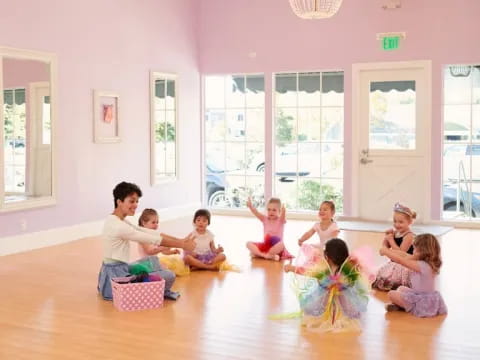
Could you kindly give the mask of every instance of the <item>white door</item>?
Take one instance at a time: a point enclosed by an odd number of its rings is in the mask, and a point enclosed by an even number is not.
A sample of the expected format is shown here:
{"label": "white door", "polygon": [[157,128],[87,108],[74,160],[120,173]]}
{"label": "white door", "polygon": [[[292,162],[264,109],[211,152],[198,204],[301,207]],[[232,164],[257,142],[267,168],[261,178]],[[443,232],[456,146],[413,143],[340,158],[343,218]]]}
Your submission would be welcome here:
{"label": "white door", "polygon": [[353,176],[352,183],[357,185],[356,190],[354,184],[353,198],[354,212],[361,218],[372,220],[391,220],[393,204],[398,201],[416,210],[420,221],[430,218],[430,173],[431,73],[430,61],[417,62],[370,64],[357,64],[353,66],[354,84],[354,107]]}

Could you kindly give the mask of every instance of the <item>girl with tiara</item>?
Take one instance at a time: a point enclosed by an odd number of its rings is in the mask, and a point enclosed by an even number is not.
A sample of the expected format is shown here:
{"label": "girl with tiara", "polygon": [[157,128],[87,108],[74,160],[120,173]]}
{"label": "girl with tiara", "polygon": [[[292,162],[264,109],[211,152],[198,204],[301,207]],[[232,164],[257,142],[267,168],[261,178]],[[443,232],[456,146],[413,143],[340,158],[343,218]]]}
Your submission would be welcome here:
{"label": "girl with tiara", "polygon": [[[383,247],[394,250],[400,251],[406,254],[413,254],[413,246],[414,234],[411,230],[411,226],[416,216],[416,212],[406,206],[396,203],[393,209],[393,228],[386,231],[383,243]],[[383,291],[387,291],[398,288],[400,286],[410,286],[410,270],[402,265],[393,261],[389,261],[378,270],[376,278],[372,286],[373,287]]]}
{"label": "girl with tiara", "polygon": [[401,310],[409,312],[418,317],[431,317],[448,313],[447,309],[441,294],[435,290],[435,276],[437,275],[442,264],[441,255],[441,249],[438,241],[435,236],[428,234],[421,234],[415,238],[413,246],[414,248],[413,255],[409,255],[404,252],[385,247],[380,248],[380,254],[388,257],[392,260],[408,268],[412,271],[410,279],[411,287],[401,286],[396,290],[392,290],[387,294],[392,303],[386,305],[387,311],[392,311]]}
{"label": "girl with tiara", "polygon": [[368,285],[363,283],[361,270],[357,260],[349,255],[348,247],[343,240],[336,238],[326,242],[323,256],[312,257],[311,254],[302,254],[303,250],[311,248],[301,248],[297,262],[297,266],[285,265],[284,272],[293,272],[302,276],[296,276],[296,286],[301,310],[302,324],[311,330],[323,332],[331,331],[335,332],[361,329],[359,319],[362,313],[366,311],[368,300],[367,292]]}

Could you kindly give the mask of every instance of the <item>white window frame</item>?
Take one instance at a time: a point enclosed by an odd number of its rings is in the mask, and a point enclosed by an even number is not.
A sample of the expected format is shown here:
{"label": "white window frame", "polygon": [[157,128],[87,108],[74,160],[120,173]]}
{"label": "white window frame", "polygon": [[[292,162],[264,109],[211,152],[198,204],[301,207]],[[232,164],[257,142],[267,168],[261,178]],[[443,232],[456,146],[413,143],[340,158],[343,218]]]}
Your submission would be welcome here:
{"label": "white window frame", "polygon": [[[297,105],[291,108],[295,108],[297,112],[297,126],[298,124],[298,114],[299,108],[309,108],[307,107],[298,107],[299,77],[300,74],[316,73],[320,73],[320,92],[322,95],[322,75],[325,73],[332,73],[339,72],[343,73],[344,79],[343,105],[342,107],[344,114],[343,124],[344,132],[342,136],[342,142],[326,142],[321,139],[317,142],[321,145],[327,143],[343,144],[343,170],[341,178],[331,178],[342,182],[343,193],[345,189],[345,105],[345,69],[324,69],[322,70],[308,70],[290,71],[272,72],[272,88],[271,90],[272,100],[272,171],[271,175],[272,181],[272,190],[273,196],[276,196],[276,186],[277,186],[275,166],[276,162],[276,146],[277,142],[276,135],[276,112],[277,108],[276,101],[276,75],[287,74],[296,74],[297,101]],[[298,153],[299,144],[298,137],[295,141],[297,148],[296,190],[297,196],[297,208],[289,211],[295,213],[296,213],[298,218],[311,218],[316,214],[318,210],[308,210],[298,209],[298,195],[299,179],[302,179],[298,175],[299,151]],[[322,121],[322,110],[325,108],[340,108],[340,106],[323,106],[321,102],[323,97],[320,97],[320,121]],[[342,196],[342,207],[344,212],[345,206],[345,200]],[[342,216],[343,212],[337,212],[335,215]],[[321,181],[322,177],[317,178]],[[298,131],[296,131],[297,135],[298,136]],[[309,142],[312,143],[318,143],[316,142]]]}
{"label": "white window frame", "polygon": [[[256,72],[252,73],[224,73],[220,74],[216,73],[206,74],[202,75],[202,113],[201,134],[202,141],[201,152],[202,166],[201,170],[202,188],[202,203],[204,206],[208,206],[208,196],[206,186],[206,146],[207,142],[205,132],[205,127],[207,107],[205,101],[206,77],[243,77],[245,80],[245,89],[247,86],[246,78],[249,76],[263,76],[264,82],[264,103],[263,108],[257,107],[247,107],[246,102],[246,93],[245,96],[245,102],[242,108],[246,113],[250,109],[263,109],[265,130],[264,131],[264,141],[262,142],[264,146],[265,162],[267,161],[266,144],[266,130],[268,123],[266,116],[267,96],[267,85],[266,87],[267,73]],[[227,208],[229,207],[219,208],[211,208],[212,212],[216,214],[249,214],[249,209],[241,207],[237,208],[233,207]],[[265,197],[267,193],[267,183],[266,170],[263,174],[263,182]],[[239,109],[237,108],[227,108],[225,102],[223,107],[213,108],[207,108],[209,109],[226,111],[229,109]],[[245,185],[247,177],[257,177],[257,175],[253,175],[243,174]],[[256,143],[247,141],[247,136],[243,141],[238,143]],[[225,138],[223,143],[226,143]]]}
{"label": "white window frame", "polygon": [[[174,73],[169,73],[151,70],[150,75],[150,181],[152,186],[157,186],[162,184],[175,182],[179,180],[179,118],[179,111],[178,107],[179,103],[179,84],[178,86],[179,76]],[[174,81],[175,97],[175,123],[175,171],[172,177],[166,170],[166,160],[165,163],[165,168],[163,172],[159,172],[164,175],[157,179],[156,158],[156,152],[155,127],[156,123],[155,114],[155,81],[160,79],[161,80],[165,80],[166,85],[168,81]],[[165,124],[168,123],[166,115],[165,117]],[[165,105],[165,113],[168,111],[167,107]],[[165,129],[167,130],[167,125],[165,125]],[[165,144],[167,143],[167,139],[165,139]],[[165,91],[167,91],[167,87],[165,87]]]}
{"label": "white window frame", "polygon": [[[4,170],[2,165],[0,172],[0,212],[9,212],[56,205],[57,188],[56,185],[57,180],[56,157],[56,130],[57,108],[57,58],[55,54],[51,53],[29,50],[4,47],[0,47],[0,89],[3,95],[3,59],[8,58],[28,60],[33,60],[43,62],[49,66],[50,95],[51,115],[51,195],[32,198],[27,196],[25,200],[5,203],[5,196]],[[0,125],[0,154],[0,158],[4,160],[4,133],[3,96],[0,97]]]}
{"label": "white window frame", "polygon": [[[452,104],[446,103],[445,96],[445,80],[444,71],[452,66],[480,66],[480,62],[477,63],[449,64],[442,66],[442,122],[441,145],[442,159],[445,159],[444,158],[443,154],[446,144],[471,146],[474,145],[480,145],[480,142],[474,143],[472,140],[473,136],[473,77],[471,78],[470,87],[471,98],[469,103],[464,103],[460,104],[458,103]],[[466,141],[451,142],[451,143],[445,141],[445,106],[464,105],[470,106],[470,131],[469,135],[470,140]],[[440,201],[440,221],[434,221],[437,223],[461,227],[474,228],[480,228],[480,218],[476,219],[470,216],[465,219],[458,219],[452,220],[444,218],[444,208],[443,196],[444,178],[443,174],[444,168],[444,160],[441,161],[441,173],[440,180],[441,184],[440,189],[440,197],[443,201]],[[470,177],[470,181],[468,184],[470,188],[470,200],[472,203],[472,177]],[[470,165],[470,169],[472,169],[472,157],[471,153],[469,157]]]}

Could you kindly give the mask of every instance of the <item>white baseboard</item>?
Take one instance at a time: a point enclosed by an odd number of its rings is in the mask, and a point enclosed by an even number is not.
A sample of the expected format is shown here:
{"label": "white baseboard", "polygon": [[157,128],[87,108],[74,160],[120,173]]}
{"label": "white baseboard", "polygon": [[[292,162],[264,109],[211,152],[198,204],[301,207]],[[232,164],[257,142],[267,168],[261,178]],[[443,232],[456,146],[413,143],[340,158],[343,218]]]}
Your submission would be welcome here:
{"label": "white baseboard", "polygon": [[[98,236],[102,230],[104,219],[101,220],[64,227],[8,237],[0,238],[0,256],[23,252],[69,242],[82,238],[94,236]],[[190,204],[157,210],[162,223],[163,222],[186,216],[193,216],[195,210],[200,207],[200,203],[192,203]],[[129,221],[136,223],[136,220],[140,214],[138,214]]]}
{"label": "white baseboard", "polygon": [[98,235],[102,231],[103,221],[96,221],[58,228],[8,237],[0,238],[0,256],[23,252],[50,246],[66,243],[81,238]]}

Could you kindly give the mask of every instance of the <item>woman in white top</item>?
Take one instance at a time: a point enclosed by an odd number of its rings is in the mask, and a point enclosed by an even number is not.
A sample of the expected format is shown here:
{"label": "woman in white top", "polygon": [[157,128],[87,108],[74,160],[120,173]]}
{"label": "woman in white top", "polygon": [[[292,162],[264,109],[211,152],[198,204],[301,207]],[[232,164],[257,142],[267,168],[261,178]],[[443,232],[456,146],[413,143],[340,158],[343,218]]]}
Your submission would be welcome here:
{"label": "woman in white top", "polygon": [[106,300],[112,300],[112,291],[110,281],[112,277],[120,277],[129,275],[129,267],[130,241],[148,243],[170,247],[182,248],[186,250],[192,250],[196,247],[193,238],[183,239],[179,239],[163,234],[159,234],[154,231],[144,228],[137,227],[126,220],[125,217],[134,215],[137,207],[139,199],[142,195],[140,188],[136,185],[131,183],[123,182],[117,185],[113,191],[115,209],[112,214],[108,216],[105,222],[102,236],[104,256],[102,266],[100,270],[98,282],[98,290]]}

